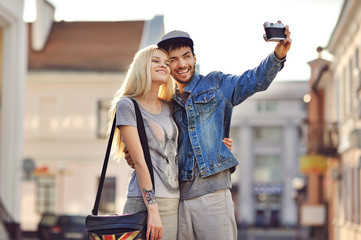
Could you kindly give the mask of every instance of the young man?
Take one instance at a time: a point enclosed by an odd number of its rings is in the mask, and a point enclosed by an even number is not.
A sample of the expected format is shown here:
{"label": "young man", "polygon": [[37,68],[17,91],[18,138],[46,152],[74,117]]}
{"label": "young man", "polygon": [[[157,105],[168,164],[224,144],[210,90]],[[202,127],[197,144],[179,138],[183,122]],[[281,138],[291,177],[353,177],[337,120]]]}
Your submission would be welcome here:
{"label": "young man", "polygon": [[255,68],[237,76],[214,71],[203,77],[195,71],[196,57],[193,48],[193,42],[188,33],[181,31],[173,31],[164,35],[158,46],[166,50],[169,55],[172,75],[177,84],[177,91],[172,101],[173,109],[173,117],[179,129],[178,148],[180,191],[181,198],[179,210],[178,240],[237,239],[237,230],[232,199],[230,190],[231,186],[231,170],[239,163],[222,141],[229,133],[233,107],[239,104],[256,92],[266,90],[278,73],[283,67],[286,55],[291,45],[290,31],[287,25],[285,31],[286,39],[277,43],[274,51]]}

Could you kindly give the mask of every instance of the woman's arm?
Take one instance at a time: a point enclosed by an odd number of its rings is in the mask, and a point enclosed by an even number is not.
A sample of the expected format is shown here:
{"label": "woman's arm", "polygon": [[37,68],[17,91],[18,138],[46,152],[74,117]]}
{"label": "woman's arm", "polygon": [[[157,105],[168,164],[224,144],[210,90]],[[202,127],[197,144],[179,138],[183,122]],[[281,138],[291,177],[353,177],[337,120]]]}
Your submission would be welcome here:
{"label": "woman's arm", "polygon": [[[127,163],[131,168],[135,169],[135,166],[131,156],[129,153],[129,151],[127,147],[126,146],[123,150],[124,154],[124,157],[127,162]],[[225,138],[224,137],[223,142],[230,151],[232,151],[233,143],[233,139],[231,138]]]}
{"label": "woman's arm", "polygon": [[[161,239],[163,230],[158,208],[150,175],[144,156],[143,151],[140,140],[138,136],[138,132],[136,127],[124,125],[119,127],[125,143],[132,158],[137,175],[138,183],[142,193],[144,201],[148,211],[147,235],[147,239]],[[151,232],[151,238],[148,237]]]}

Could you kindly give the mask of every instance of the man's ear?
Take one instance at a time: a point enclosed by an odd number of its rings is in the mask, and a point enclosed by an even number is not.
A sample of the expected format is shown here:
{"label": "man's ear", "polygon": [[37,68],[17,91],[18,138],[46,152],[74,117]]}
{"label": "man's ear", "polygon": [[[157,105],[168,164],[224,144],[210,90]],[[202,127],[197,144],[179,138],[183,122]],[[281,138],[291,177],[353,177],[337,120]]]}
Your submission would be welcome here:
{"label": "man's ear", "polygon": [[196,59],[196,54],[193,54],[195,62],[195,64],[197,60]]}

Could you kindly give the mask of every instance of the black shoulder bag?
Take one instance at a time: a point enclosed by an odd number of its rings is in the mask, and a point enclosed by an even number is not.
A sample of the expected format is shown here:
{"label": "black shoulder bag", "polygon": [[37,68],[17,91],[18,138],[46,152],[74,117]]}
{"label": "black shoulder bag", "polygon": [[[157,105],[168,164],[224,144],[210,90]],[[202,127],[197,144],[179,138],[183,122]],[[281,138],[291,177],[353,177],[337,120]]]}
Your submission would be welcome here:
{"label": "black shoulder bag", "polygon": [[[109,139],[106,153],[100,179],[96,198],[93,210],[92,211],[92,215],[88,215],[86,219],[86,227],[88,234],[88,240],[115,239],[146,239],[147,215],[147,211],[145,210],[131,214],[121,215],[98,215],[98,209],[108,163],[116,121],[116,117],[114,117],[111,133]],[[136,115],[137,125],[139,137],[141,142],[145,158],[150,174],[153,186],[154,189],[154,177],[148,144],[143,121],[139,107],[135,100],[131,99],[134,104]]]}

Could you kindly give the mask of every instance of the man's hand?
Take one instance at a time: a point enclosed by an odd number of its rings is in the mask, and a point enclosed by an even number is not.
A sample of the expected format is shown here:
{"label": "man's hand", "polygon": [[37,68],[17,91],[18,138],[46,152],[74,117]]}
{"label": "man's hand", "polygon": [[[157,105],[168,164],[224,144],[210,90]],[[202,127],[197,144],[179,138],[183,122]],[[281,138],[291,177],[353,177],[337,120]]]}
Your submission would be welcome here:
{"label": "man's hand", "polygon": [[[287,24],[285,27],[285,31],[286,39],[282,41],[278,42],[275,48],[275,55],[277,59],[282,60],[285,58],[290,48],[292,43],[292,39],[290,38],[291,34],[290,30],[289,32],[289,27]],[[277,21],[280,23],[281,23],[281,21]]]}
{"label": "man's hand", "polygon": [[126,146],[123,150],[124,154],[124,157],[127,162],[127,163],[133,170],[135,167],[134,162],[133,162],[128,150]]}

